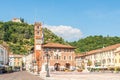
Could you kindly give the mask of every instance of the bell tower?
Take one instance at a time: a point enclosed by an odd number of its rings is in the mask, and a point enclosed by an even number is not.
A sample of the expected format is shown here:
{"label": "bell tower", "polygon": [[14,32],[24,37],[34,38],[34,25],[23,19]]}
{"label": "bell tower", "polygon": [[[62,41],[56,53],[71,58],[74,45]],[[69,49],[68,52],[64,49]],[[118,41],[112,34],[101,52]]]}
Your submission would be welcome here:
{"label": "bell tower", "polygon": [[42,42],[43,38],[42,40],[43,36],[42,29],[42,23],[38,22],[35,22],[34,27],[34,53],[35,51],[34,56],[36,63],[37,68],[36,69],[38,74],[40,72],[41,68],[41,55],[42,53],[41,48],[42,44],[43,40]]}

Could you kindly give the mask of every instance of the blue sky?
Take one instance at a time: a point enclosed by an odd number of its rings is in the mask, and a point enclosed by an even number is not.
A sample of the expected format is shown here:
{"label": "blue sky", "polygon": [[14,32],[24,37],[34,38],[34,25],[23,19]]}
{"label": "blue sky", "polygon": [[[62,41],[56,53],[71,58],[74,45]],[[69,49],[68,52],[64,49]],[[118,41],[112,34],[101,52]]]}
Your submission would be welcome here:
{"label": "blue sky", "polygon": [[44,23],[44,27],[46,27],[50,29],[55,33],[60,36],[64,38],[65,40],[72,41],[92,35],[99,35],[108,36],[106,35],[113,36],[120,36],[120,0],[0,0],[0,21],[8,21],[15,17],[19,18],[20,17],[24,18],[27,23],[34,24],[34,22],[39,21],[43,23]]}

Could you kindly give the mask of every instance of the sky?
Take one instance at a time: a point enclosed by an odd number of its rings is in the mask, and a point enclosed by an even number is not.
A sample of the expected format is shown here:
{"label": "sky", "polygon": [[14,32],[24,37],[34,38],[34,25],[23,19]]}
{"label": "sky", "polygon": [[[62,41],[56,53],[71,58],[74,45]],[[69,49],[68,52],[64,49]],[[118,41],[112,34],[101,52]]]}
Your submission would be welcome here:
{"label": "sky", "polygon": [[4,22],[12,20],[12,18],[24,18],[25,22],[29,23],[30,24],[34,24],[34,22],[42,22],[43,26],[43,27],[47,27],[49,29],[57,35],[63,38],[67,41],[76,41],[82,38],[84,38],[88,36],[100,35],[107,36],[107,35],[112,36],[116,36],[120,37],[120,0],[0,0],[0,21],[2,21]]}

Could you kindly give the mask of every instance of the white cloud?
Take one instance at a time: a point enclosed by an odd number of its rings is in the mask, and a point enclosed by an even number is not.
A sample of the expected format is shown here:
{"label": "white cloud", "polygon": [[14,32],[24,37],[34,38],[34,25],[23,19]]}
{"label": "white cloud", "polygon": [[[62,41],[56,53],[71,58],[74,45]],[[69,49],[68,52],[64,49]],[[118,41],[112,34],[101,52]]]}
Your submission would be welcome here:
{"label": "white cloud", "polygon": [[56,26],[45,25],[43,26],[51,30],[52,32],[61,37],[67,41],[74,41],[80,39],[82,34],[80,30],[80,29],[75,28],[70,26],[66,26],[62,25]]}

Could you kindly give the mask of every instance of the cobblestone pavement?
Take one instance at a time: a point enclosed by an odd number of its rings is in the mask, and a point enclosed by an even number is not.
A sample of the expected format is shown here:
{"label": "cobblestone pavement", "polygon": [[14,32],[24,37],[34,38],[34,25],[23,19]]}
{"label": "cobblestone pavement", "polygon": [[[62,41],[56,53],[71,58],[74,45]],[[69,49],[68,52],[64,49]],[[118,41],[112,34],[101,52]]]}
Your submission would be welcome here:
{"label": "cobblestone pavement", "polygon": [[0,80],[120,80],[120,73],[89,73],[75,72],[52,72],[50,73],[50,77],[45,77],[46,75],[46,73],[42,73],[39,75],[37,75],[37,76],[32,73],[29,73],[25,71],[20,71],[22,72],[17,72],[6,74],[0,74]]}
{"label": "cobblestone pavement", "polygon": [[75,72],[71,73],[67,72],[53,72],[55,73],[50,73],[50,77],[45,77],[45,72],[43,77],[42,74],[40,77],[46,80],[120,80],[120,73],[85,73]]}
{"label": "cobblestone pavement", "polygon": [[5,74],[0,74],[0,80],[44,80],[39,77],[31,74],[25,71],[19,71],[21,72],[16,72]]}

